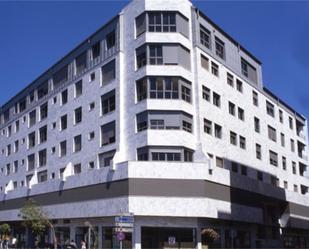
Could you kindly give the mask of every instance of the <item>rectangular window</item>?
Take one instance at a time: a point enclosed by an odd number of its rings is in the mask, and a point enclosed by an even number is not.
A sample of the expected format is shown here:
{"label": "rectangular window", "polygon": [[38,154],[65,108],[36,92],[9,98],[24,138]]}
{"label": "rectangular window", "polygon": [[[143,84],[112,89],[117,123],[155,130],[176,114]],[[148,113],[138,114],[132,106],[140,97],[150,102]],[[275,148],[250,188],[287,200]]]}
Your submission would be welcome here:
{"label": "rectangular window", "polygon": [[82,169],[81,168],[81,164],[79,163],[77,164],[75,164],[73,168],[73,171],[74,175],[79,174],[80,174]]}
{"label": "rectangular window", "polygon": [[48,102],[44,103],[44,104],[40,106],[40,119],[41,121],[47,118],[48,116]]}
{"label": "rectangular window", "polygon": [[279,110],[279,119],[280,123],[283,123],[283,111],[281,110]]}
{"label": "rectangular window", "polygon": [[237,79],[236,82],[236,89],[240,92],[242,93],[243,91],[243,85],[242,81],[241,81]]}
{"label": "rectangular window", "polygon": [[28,164],[27,171],[30,171],[34,169],[35,167],[35,154],[30,154],[32,155],[29,155],[27,159],[28,159]]}
{"label": "rectangular window", "polygon": [[60,142],[60,151],[59,156],[61,157],[66,156],[67,152],[67,141],[64,141]]}
{"label": "rectangular window", "polygon": [[164,120],[150,120],[150,129],[164,129]]}
{"label": "rectangular window", "polygon": [[293,174],[297,174],[296,169],[297,171],[296,167],[296,164],[293,160],[292,163],[292,172]]}
{"label": "rectangular window", "polygon": [[112,161],[115,153],[114,149],[113,151],[110,151],[99,154],[99,168],[111,166],[112,165]]}
{"label": "rectangular window", "polygon": [[75,84],[75,98],[76,98],[82,95],[83,89],[83,81],[81,80],[76,83]]}
{"label": "rectangular window", "polygon": [[274,111],[275,108],[273,104],[267,101],[266,102],[266,108],[267,114],[273,117],[275,117],[275,109]]}
{"label": "rectangular window", "polygon": [[218,107],[222,106],[221,105],[221,99],[220,95],[214,92],[213,93],[213,104]]}
{"label": "rectangular window", "polygon": [[216,166],[220,168],[223,168],[224,167],[223,158],[217,157],[216,158]]}
{"label": "rectangular window", "polygon": [[210,135],[212,135],[212,121],[205,119],[204,120],[204,132]]}
{"label": "rectangular window", "polygon": [[295,152],[295,143],[293,139],[290,140],[291,146],[291,152]]}
{"label": "rectangular window", "polygon": [[[22,112],[26,110],[27,106],[26,98],[22,99],[19,103],[19,112]],[[8,113],[9,115],[9,110]]]}
{"label": "rectangular window", "polygon": [[16,173],[18,172],[18,161],[14,161],[14,165],[13,172]]}
{"label": "rectangular window", "polygon": [[163,32],[176,32],[176,14],[174,13],[163,13]]}
{"label": "rectangular window", "polygon": [[183,130],[188,132],[191,133],[192,133],[192,124],[183,120],[182,123],[182,128]]}
{"label": "rectangular window", "polygon": [[274,166],[278,166],[278,154],[270,150],[269,153],[269,160],[270,164]]}
{"label": "rectangular window", "polygon": [[209,30],[204,27],[205,26],[200,25],[200,43],[209,49],[211,49],[211,35]]}
{"label": "rectangular window", "polygon": [[243,165],[241,165],[241,175],[247,176],[247,167]]}
{"label": "rectangular window", "polygon": [[104,85],[115,79],[116,75],[115,66],[115,60],[112,61],[103,66],[101,72],[102,70],[102,84]]}
{"label": "rectangular window", "polygon": [[75,60],[75,69],[76,75],[77,75],[83,72],[87,67],[87,52],[83,52],[83,53],[76,57]]}
{"label": "rectangular window", "polygon": [[263,181],[263,172],[259,171],[257,171],[257,178],[259,181]]}
{"label": "rectangular window", "polygon": [[230,132],[230,142],[232,145],[236,145],[237,147],[237,134],[231,131]]}
{"label": "rectangular window", "polygon": [[293,118],[291,117],[289,117],[289,128],[292,129],[293,129]]}
{"label": "rectangular window", "polygon": [[219,67],[216,63],[212,62],[211,63],[211,70],[212,74],[218,77],[219,75]]}
{"label": "rectangular window", "polygon": [[101,49],[100,41],[98,42],[91,47],[92,57],[93,61],[94,60],[99,57],[100,57]]}
{"label": "rectangular window", "polygon": [[201,54],[201,64],[202,68],[207,69],[205,70],[209,70],[209,59],[205,56]]}
{"label": "rectangular window", "polygon": [[146,66],[147,62],[147,55],[146,51],[147,49],[146,45],[144,45],[136,49],[136,56],[137,68],[142,68],[140,67]]}
{"label": "rectangular window", "polygon": [[40,87],[39,87],[37,91],[38,99],[40,99],[47,95],[48,93],[48,82],[43,83]]}
{"label": "rectangular window", "polygon": [[140,36],[142,34],[146,31],[146,14],[144,13],[142,14],[137,17],[136,17],[135,21],[136,27],[136,37]]}
{"label": "rectangular window", "polygon": [[151,32],[162,32],[162,18],[161,13],[158,12],[148,13],[148,31]]}
{"label": "rectangular window", "polygon": [[35,145],[36,138],[35,133],[36,132],[33,132],[29,134],[28,137],[28,147],[29,149],[34,147]]}
{"label": "rectangular window", "polygon": [[62,90],[61,97],[61,104],[63,105],[67,103],[68,101],[68,90],[67,89],[63,91]]}
{"label": "rectangular window", "polygon": [[192,162],[193,160],[193,152],[189,150],[185,149],[184,150],[184,161],[187,162]]}
{"label": "rectangular window", "polygon": [[233,115],[234,117],[235,115],[235,104],[234,104],[231,102],[229,102],[229,114]]}
{"label": "rectangular window", "polygon": [[244,121],[245,117],[244,110],[242,108],[238,107],[238,119],[239,119],[243,121]]}
{"label": "rectangular window", "polygon": [[163,63],[163,58],[162,45],[149,45],[149,64],[152,65],[162,65]]}
{"label": "rectangular window", "polygon": [[19,150],[19,142],[17,139],[14,144],[14,150],[16,154]]}
{"label": "rectangular window", "polygon": [[104,115],[115,110],[115,90],[113,90],[107,93],[102,96],[101,97],[102,115]]}
{"label": "rectangular window", "polygon": [[221,126],[217,124],[216,125],[215,123],[214,128],[215,137],[221,139],[222,137],[222,126]]}
{"label": "rectangular window", "polygon": [[284,147],[285,147],[285,136],[282,132],[281,134],[281,146]]}
{"label": "rectangular window", "polygon": [[242,149],[246,149],[246,138],[241,136],[239,136],[239,141],[241,150]]}
{"label": "rectangular window", "polygon": [[57,71],[53,76],[53,89],[57,89],[61,84],[65,83],[68,79],[68,65],[65,66]]}
{"label": "rectangular window", "polygon": [[182,96],[181,94],[183,100],[185,100],[185,101],[190,103],[191,101],[191,89],[182,85],[181,88],[181,92]]}
{"label": "rectangular window", "polygon": [[262,151],[261,146],[260,144],[256,144],[256,158],[261,160],[262,158],[262,152],[261,149]]}
{"label": "rectangular window", "polygon": [[254,67],[248,62],[242,58],[241,59],[241,70],[243,75],[250,80],[255,83],[257,83],[257,75],[256,68]]}
{"label": "rectangular window", "polygon": [[136,87],[137,97],[137,101],[140,101],[147,98],[147,80],[146,78],[141,80],[140,80],[136,82]]}
{"label": "rectangular window", "polygon": [[41,144],[47,141],[47,126],[44,126],[40,128],[39,131],[39,140],[40,144]]}
{"label": "rectangular window", "polygon": [[19,132],[20,124],[20,123],[18,119],[15,123],[15,133]]}
{"label": "rectangular window", "polygon": [[47,171],[48,170],[43,170],[45,171],[38,172],[37,177],[38,177],[38,181],[39,183],[44,182],[46,182],[48,178]]}
{"label": "rectangular window", "polygon": [[108,50],[112,48],[116,45],[116,33],[114,29],[113,31],[112,31],[108,34],[106,36],[106,50]]}
{"label": "rectangular window", "polygon": [[80,107],[74,110],[74,124],[78,124],[78,123],[82,122],[82,107]]}
{"label": "rectangular window", "polygon": [[207,100],[206,101],[210,102],[210,89],[203,85],[202,88],[202,95],[203,99]]}
{"label": "rectangular window", "polygon": [[47,163],[47,153],[46,149],[39,151],[39,167],[42,167],[46,165]]}
{"label": "rectangular window", "polygon": [[82,147],[82,136],[80,135],[76,136],[75,136],[73,140],[74,140],[74,151],[72,152],[77,152],[81,151]]}
{"label": "rectangular window", "polygon": [[275,128],[272,127],[268,125],[268,135],[269,139],[275,142],[276,142],[277,139],[276,132]]}
{"label": "rectangular window", "polygon": [[238,164],[235,162],[231,162],[231,168],[232,172],[237,173],[238,173]]}
{"label": "rectangular window", "polygon": [[256,117],[254,117],[254,126],[255,132],[260,133],[260,120]]}
{"label": "rectangular window", "polygon": [[67,129],[67,115],[63,115],[60,120],[60,130],[62,131],[66,129]]}
{"label": "rectangular window", "polygon": [[215,37],[215,45],[216,55],[221,58],[224,59],[225,59],[225,46],[224,42],[217,37]]}
{"label": "rectangular window", "polygon": [[231,86],[232,87],[234,87],[234,78],[232,74],[228,73],[227,74],[227,84]]}
{"label": "rectangular window", "polygon": [[29,127],[33,127],[31,126],[35,125],[36,121],[36,110],[34,110],[30,112],[29,115]]}
{"label": "rectangular window", "polygon": [[258,101],[259,103],[258,98],[258,93],[254,91],[252,91],[253,105],[258,106]]}
{"label": "rectangular window", "polygon": [[285,170],[286,170],[287,167],[286,162],[286,157],[282,156],[282,169]]}
{"label": "rectangular window", "polygon": [[113,122],[106,124],[102,126],[101,127],[101,146],[104,146],[110,144],[115,143],[116,139],[115,127],[115,123],[113,120]]}

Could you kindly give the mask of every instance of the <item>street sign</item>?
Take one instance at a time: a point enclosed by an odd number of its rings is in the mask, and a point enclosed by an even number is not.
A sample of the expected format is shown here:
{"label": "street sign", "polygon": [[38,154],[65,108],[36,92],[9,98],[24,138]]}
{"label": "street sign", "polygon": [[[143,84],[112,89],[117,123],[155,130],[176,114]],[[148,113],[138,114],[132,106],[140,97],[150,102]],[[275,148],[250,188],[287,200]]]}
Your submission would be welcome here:
{"label": "street sign", "polygon": [[125,240],[125,236],[124,232],[117,232],[117,235],[116,236],[119,241],[121,241]]}
{"label": "street sign", "polygon": [[133,228],[129,227],[116,227],[115,230],[116,234],[118,232],[130,233],[133,233]]}
{"label": "street sign", "polygon": [[118,223],[134,223],[134,217],[132,216],[117,216],[119,217],[115,217],[115,222]]}
{"label": "street sign", "polygon": [[176,238],[173,236],[169,236],[168,239],[168,244],[171,245],[175,245],[176,243]]}
{"label": "street sign", "polygon": [[118,227],[133,227],[133,223],[117,223],[116,221],[115,226]]}

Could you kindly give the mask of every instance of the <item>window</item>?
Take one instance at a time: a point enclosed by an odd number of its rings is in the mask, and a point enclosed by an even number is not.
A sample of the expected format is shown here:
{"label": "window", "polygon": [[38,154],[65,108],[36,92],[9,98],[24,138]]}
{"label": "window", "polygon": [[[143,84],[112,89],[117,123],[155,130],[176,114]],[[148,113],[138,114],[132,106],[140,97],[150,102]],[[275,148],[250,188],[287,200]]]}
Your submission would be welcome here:
{"label": "window", "polygon": [[163,13],[163,32],[176,32],[176,14],[174,13]]}
{"label": "window", "polygon": [[52,79],[53,77],[53,89],[56,89],[57,88],[62,84],[68,80],[68,65],[65,66],[57,71],[53,76]]}
{"label": "window", "polygon": [[201,54],[201,64],[202,68],[207,69],[205,70],[209,70],[209,59],[205,56]]}
{"label": "window", "polygon": [[100,41],[98,42],[91,47],[92,57],[93,61],[94,60],[100,56],[101,50]]}
{"label": "window", "polygon": [[210,102],[210,89],[205,86],[202,86],[202,95],[203,99],[204,99],[209,102]]}
{"label": "window", "polygon": [[268,125],[268,135],[269,139],[275,142],[276,142],[276,137],[277,139],[276,134],[276,130],[272,127]]}
{"label": "window", "polygon": [[136,29],[136,37],[140,36],[142,34],[146,31],[146,17],[145,13],[144,13],[140,15],[135,19]]}
{"label": "window", "polygon": [[80,107],[74,110],[74,118],[75,122],[73,123],[77,124],[81,122],[82,122],[82,107]]}
{"label": "window", "polygon": [[241,165],[241,175],[247,176],[247,167],[243,165]]}
{"label": "window", "polygon": [[115,60],[112,61],[102,67],[102,83],[103,85],[108,83],[114,79],[115,79],[116,74],[115,69]]}
{"label": "window", "polygon": [[275,109],[274,105],[267,101],[266,102],[266,108],[267,114],[273,117],[275,117],[275,116],[274,107]]}
{"label": "window", "polygon": [[67,115],[63,115],[62,117],[61,115],[60,124],[60,130],[62,131],[66,129],[67,129]]}
{"label": "window", "polygon": [[223,158],[217,157],[216,158],[216,166],[220,168],[223,168],[224,164],[223,163]]}
{"label": "window", "polygon": [[237,134],[231,131],[230,132],[230,143],[234,145],[237,145]]}
{"label": "window", "polygon": [[101,127],[101,146],[107,145],[110,144],[115,143],[116,139],[115,126],[115,122],[111,122],[111,123],[106,124],[102,126]]}
{"label": "window", "polygon": [[182,96],[181,94],[183,100],[185,100],[185,101],[190,103],[191,101],[191,89],[182,85],[181,88],[181,92]]}
{"label": "window", "polygon": [[40,99],[47,95],[48,93],[48,82],[43,83],[40,87],[39,87],[37,91],[38,99]]}
{"label": "window", "polygon": [[212,62],[211,63],[211,70],[212,74],[218,77],[219,75],[219,67],[216,63]]}
{"label": "window", "polygon": [[184,161],[187,162],[192,162],[193,160],[193,152],[188,150],[184,149]]}
{"label": "window", "polygon": [[18,132],[20,128],[20,123],[18,119],[15,123],[15,132],[17,133]]}
{"label": "window", "polygon": [[259,171],[257,171],[257,178],[259,181],[263,181],[263,172]]}
{"label": "window", "polygon": [[232,74],[228,73],[227,74],[227,84],[231,86],[232,87],[234,87],[234,78]]}
{"label": "window", "polygon": [[280,136],[281,138],[281,146],[284,147],[285,147],[285,136],[282,132]]}
{"label": "window", "polygon": [[204,120],[204,132],[210,135],[212,135],[212,121],[205,119]]}
{"label": "window", "polygon": [[[26,110],[27,106],[26,98],[22,99],[19,103],[19,112],[22,112]],[[9,115],[9,110],[8,113],[7,111],[8,115],[6,115],[7,117]],[[8,118],[8,117],[4,119],[7,120],[8,120]]]}
{"label": "window", "polygon": [[155,161],[181,161],[181,153],[165,152],[153,152],[151,154],[152,156],[152,160]]}
{"label": "window", "polygon": [[90,76],[89,81],[91,82],[95,80],[95,76],[96,76],[95,72],[91,73]]}
{"label": "window", "polygon": [[12,134],[12,127],[11,124],[8,128],[8,135],[6,136],[10,137]]}
{"label": "window", "polygon": [[67,89],[61,92],[61,104],[63,105],[67,103],[68,101],[68,90]]}
{"label": "window", "polygon": [[149,13],[148,16],[148,31],[151,32],[162,32],[162,18],[161,13],[157,12],[158,13]]}
{"label": "window", "polygon": [[284,188],[287,189],[288,189],[288,182],[286,181],[284,181]]}
{"label": "window", "polygon": [[293,174],[297,174],[296,169],[296,164],[293,160],[292,163],[292,172]]}
{"label": "window", "polygon": [[283,123],[283,111],[281,110],[279,110],[279,119],[280,123]]}
{"label": "window", "polygon": [[83,72],[87,67],[87,52],[83,52],[83,53],[76,57],[75,60],[75,69],[76,75],[77,75]]}
{"label": "window", "polygon": [[46,149],[39,151],[39,167],[45,166],[47,162],[47,153]]}
{"label": "window", "polygon": [[222,137],[222,126],[221,126],[217,124],[216,125],[215,123],[214,128],[215,137],[221,139]]}
{"label": "window", "polygon": [[192,133],[192,124],[188,122],[183,120],[182,123],[182,128],[183,130],[188,132],[191,133]]}
{"label": "window", "polygon": [[47,118],[48,116],[48,102],[46,102],[46,103],[40,106],[40,119],[41,121]]}
{"label": "window", "polygon": [[295,152],[295,143],[293,139],[290,140],[291,146],[291,152]]}
{"label": "window", "polygon": [[115,90],[113,90],[107,93],[102,96],[101,96],[102,114],[103,115],[104,115],[115,110]]}
{"label": "window", "polygon": [[29,115],[29,127],[33,127],[31,126],[35,125],[36,121],[36,110],[34,110],[30,112]]}
{"label": "window", "polygon": [[144,45],[136,49],[136,56],[137,68],[140,68],[146,65],[147,64],[147,60],[146,45]]}
{"label": "window", "polygon": [[17,139],[14,144],[14,150],[16,154],[19,150],[19,142]]}
{"label": "window", "polygon": [[116,33],[114,29],[113,31],[106,35],[106,49],[108,50],[115,46],[116,42]]}
{"label": "window", "polygon": [[18,172],[18,161],[14,161],[14,165],[13,172],[16,173]]}
{"label": "window", "polygon": [[238,173],[238,164],[235,162],[231,162],[231,168],[232,172],[237,173]]}
{"label": "window", "polygon": [[218,107],[222,106],[221,105],[221,100],[220,95],[214,92],[213,93],[213,104]]}
{"label": "window", "polygon": [[256,158],[261,160],[262,158],[262,150],[261,152],[262,149],[260,144],[256,144]]}
{"label": "window", "polygon": [[6,175],[9,175],[11,172],[10,164],[7,164],[6,167]]}
{"label": "window", "polygon": [[81,164],[79,163],[77,164],[75,164],[73,168],[73,171],[74,175],[82,173],[81,172]]}
{"label": "window", "polygon": [[81,151],[82,147],[82,136],[80,135],[76,136],[74,138],[74,151],[72,152],[77,152]]}
{"label": "window", "polygon": [[279,179],[277,177],[273,176],[271,176],[271,184],[274,186],[279,187]]}
{"label": "window", "polygon": [[164,120],[150,120],[150,129],[164,129]]}
{"label": "window", "polygon": [[236,82],[236,89],[240,92],[242,93],[243,91],[243,86],[242,81],[241,81],[237,79]]}
{"label": "window", "polygon": [[176,78],[166,78],[164,79],[165,87],[164,91],[165,90],[164,94],[166,99],[178,99],[178,82]]}
{"label": "window", "polygon": [[241,68],[242,74],[250,80],[255,83],[257,83],[257,75],[256,68],[253,67],[250,63],[245,60],[246,59],[241,58]]}
{"label": "window", "polygon": [[7,156],[10,156],[11,152],[11,145],[7,145]]}
{"label": "window", "polygon": [[200,43],[209,49],[211,49],[211,38],[210,31],[204,27],[205,26],[200,25]]}
{"label": "window", "polygon": [[293,118],[291,117],[289,117],[289,128],[292,129],[293,129]]}
{"label": "window", "polygon": [[34,169],[35,167],[35,154],[30,154],[32,155],[29,155],[27,159],[28,159],[28,166],[27,171],[30,171]]}
{"label": "window", "polygon": [[35,145],[35,140],[36,142],[35,136],[36,138],[35,133],[36,132],[33,132],[29,134],[28,137],[28,147],[29,149],[34,147]]}
{"label": "window", "polygon": [[39,131],[39,140],[40,144],[41,144],[47,141],[47,126],[44,126],[40,128]]}
{"label": "window", "polygon": [[260,120],[256,117],[254,117],[254,126],[255,132],[260,133]]}
{"label": "window", "polygon": [[162,45],[149,45],[149,61],[150,65],[162,65],[163,63],[163,58]]}
{"label": "window", "polygon": [[241,136],[239,136],[239,141],[241,150],[242,149],[246,149],[246,138]]}
{"label": "window", "polygon": [[233,115],[234,117],[235,115],[235,104],[234,104],[231,102],[229,102],[229,114]]}
{"label": "window", "polygon": [[225,45],[223,41],[216,37],[215,38],[215,43],[216,55],[221,58],[224,59],[225,59]]}
{"label": "window", "polygon": [[286,168],[287,165],[286,164],[286,157],[282,156],[282,169],[285,170],[286,170],[287,166]]}
{"label": "window", "polygon": [[39,184],[41,182],[43,182],[47,181],[48,176],[47,175],[47,170],[43,170],[45,171],[38,172],[37,176]]}
{"label": "window", "polygon": [[294,184],[293,187],[294,192],[298,192],[298,185]]}
{"label": "window", "polygon": [[107,152],[99,154],[99,166],[100,168],[105,167],[111,166],[112,165],[112,161],[115,153],[115,151],[110,151],[108,152]]}
{"label": "window", "polygon": [[95,106],[95,102],[91,102],[89,105],[89,111],[90,111],[94,110]]}
{"label": "window", "polygon": [[137,101],[140,101],[147,98],[147,79],[143,79],[138,81],[136,83]]}
{"label": "window", "polygon": [[83,89],[83,81],[81,80],[76,83],[75,84],[75,98],[76,98],[82,95]]}
{"label": "window", "polygon": [[276,166],[278,165],[278,154],[270,150],[269,153],[269,161],[271,165]]}
{"label": "window", "polygon": [[91,170],[95,168],[95,163],[92,161],[88,163],[88,167],[90,171]]}
{"label": "window", "polygon": [[67,153],[67,141],[63,141],[61,142],[60,143],[60,155],[59,153],[60,157],[61,157],[65,156]]}
{"label": "window", "polygon": [[53,104],[56,104],[57,102],[57,96],[53,97]]}
{"label": "window", "polygon": [[245,117],[244,116],[244,110],[242,108],[238,107],[238,118],[243,121],[244,121]]}
{"label": "window", "polygon": [[93,132],[90,132],[88,136],[88,140],[93,140],[95,136],[95,132],[91,131]]}
{"label": "window", "polygon": [[258,106],[258,93],[254,91],[252,91],[253,103],[253,105]]}

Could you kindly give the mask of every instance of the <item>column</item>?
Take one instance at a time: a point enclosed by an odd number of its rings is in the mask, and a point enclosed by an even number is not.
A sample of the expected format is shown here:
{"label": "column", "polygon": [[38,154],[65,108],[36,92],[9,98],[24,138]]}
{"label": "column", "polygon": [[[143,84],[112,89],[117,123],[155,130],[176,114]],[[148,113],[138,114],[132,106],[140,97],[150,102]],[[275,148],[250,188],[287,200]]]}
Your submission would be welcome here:
{"label": "column", "polygon": [[197,244],[196,248],[198,249],[202,249],[202,243],[201,232],[201,228],[199,227],[197,227],[196,232],[196,240]]}
{"label": "column", "polygon": [[134,224],[134,230],[132,236],[132,248],[135,249],[141,249],[141,226],[138,224]]}

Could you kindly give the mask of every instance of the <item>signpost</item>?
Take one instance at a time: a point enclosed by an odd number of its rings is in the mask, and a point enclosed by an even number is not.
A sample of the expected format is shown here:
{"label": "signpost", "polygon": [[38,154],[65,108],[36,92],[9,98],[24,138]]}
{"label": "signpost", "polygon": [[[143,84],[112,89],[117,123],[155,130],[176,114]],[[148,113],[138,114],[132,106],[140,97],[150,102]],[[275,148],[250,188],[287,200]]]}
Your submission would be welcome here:
{"label": "signpost", "polygon": [[123,215],[117,216],[115,218],[115,227],[116,237],[119,242],[120,246],[120,249],[122,249],[122,241],[125,240],[125,232],[131,233],[133,232],[134,222],[134,216],[131,214],[127,215]]}

